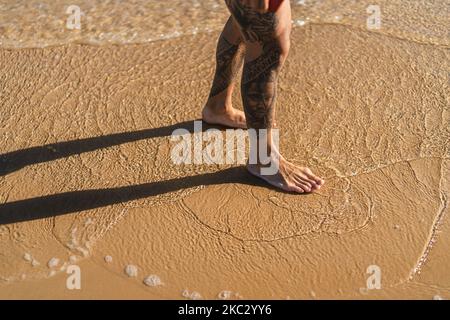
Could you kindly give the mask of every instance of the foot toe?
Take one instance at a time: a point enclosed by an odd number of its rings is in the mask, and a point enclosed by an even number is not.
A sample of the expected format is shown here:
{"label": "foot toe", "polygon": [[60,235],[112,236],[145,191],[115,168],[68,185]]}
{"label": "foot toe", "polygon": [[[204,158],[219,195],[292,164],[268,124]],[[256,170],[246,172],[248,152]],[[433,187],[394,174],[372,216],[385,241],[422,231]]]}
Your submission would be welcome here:
{"label": "foot toe", "polygon": [[312,188],[311,186],[303,182],[296,182],[296,185],[301,188],[306,192],[311,192]]}
{"label": "foot toe", "polygon": [[309,179],[306,175],[299,175],[298,178],[299,181],[303,184],[311,188],[314,188],[315,183],[316,184],[313,180]]}
{"label": "foot toe", "polygon": [[305,171],[305,174],[309,179],[314,181],[316,184],[321,185],[324,183],[324,180],[320,178],[313,174],[311,170],[309,168],[305,168],[304,173]]}
{"label": "foot toe", "polygon": [[292,184],[287,186],[287,191],[300,193],[304,193],[305,191],[300,187],[294,184]]}

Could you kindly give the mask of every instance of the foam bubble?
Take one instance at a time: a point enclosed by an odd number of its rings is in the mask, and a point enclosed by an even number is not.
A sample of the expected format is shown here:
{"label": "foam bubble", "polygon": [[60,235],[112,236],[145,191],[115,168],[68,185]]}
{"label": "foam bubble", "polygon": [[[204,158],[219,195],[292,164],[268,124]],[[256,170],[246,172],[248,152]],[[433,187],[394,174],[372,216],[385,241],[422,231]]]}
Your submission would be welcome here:
{"label": "foam bubble", "polygon": [[295,26],[304,26],[306,23],[304,20],[300,19],[294,21]]}
{"label": "foam bubble", "polygon": [[231,298],[232,292],[227,290],[224,290],[222,291],[218,294],[218,298],[222,300],[226,300]]}
{"label": "foam bubble", "polygon": [[193,300],[198,300],[202,298],[200,294],[201,293],[199,293],[195,291],[194,290],[191,294],[190,298]]}
{"label": "foam bubble", "polygon": [[137,277],[138,272],[138,268],[136,266],[132,265],[127,265],[125,268],[125,273],[130,277]]}
{"label": "foam bubble", "polygon": [[51,258],[48,262],[47,266],[50,268],[54,268],[55,267],[59,264],[60,260],[57,258]]}
{"label": "foam bubble", "polygon": [[25,253],[23,257],[24,259],[25,260],[29,262],[31,262],[33,259],[32,255],[29,253]]}
{"label": "foam bubble", "polygon": [[184,291],[183,289],[182,296],[184,297],[193,300],[198,300],[202,298],[200,294],[201,293],[199,293],[195,291],[189,292],[186,288]]}
{"label": "foam bubble", "polygon": [[143,282],[144,282],[145,285],[153,287],[155,286],[159,286],[163,284],[161,281],[161,279],[156,275],[150,275],[146,277]]}

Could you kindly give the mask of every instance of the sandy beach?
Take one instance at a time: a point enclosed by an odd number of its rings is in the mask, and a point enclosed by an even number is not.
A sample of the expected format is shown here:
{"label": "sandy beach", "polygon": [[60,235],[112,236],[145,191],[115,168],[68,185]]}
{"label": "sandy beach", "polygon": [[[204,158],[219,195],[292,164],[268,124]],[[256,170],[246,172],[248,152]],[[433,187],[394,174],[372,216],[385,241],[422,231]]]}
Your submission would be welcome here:
{"label": "sandy beach", "polygon": [[[0,298],[103,299],[417,299],[450,298],[450,128],[449,87],[450,53],[447,40],[431,41],[415,36],[408,38],[394,32],[375,32],[340,23],[316,22],[293,28],[291,52],[280,76],[276,121],[280,128],[280,148],[287,158],[300,165],[308,165],[327,179],[324,187],[317,193],[305,195],[288,194],[269,187],[238,165],[177,165],[171,159],[171,133],[180,127],[192,131],[194,120],[198,120],[214,74],[214,54],[218,32],[191,34],[147,43],[98,45],[74,43],[36,48],[0,48]],[[67,290],[68,266],[77,264],[81,271],[81,290]],[[381,273],[381,289],[368,289],[369,266],[377,266]],[[137,267],[137,276],[128,276],[124,270],[129,265]],[[144,285],[144,278],[161,279],[157,285]],[[240,92],[236,92],[234,105],[241,110]]]}

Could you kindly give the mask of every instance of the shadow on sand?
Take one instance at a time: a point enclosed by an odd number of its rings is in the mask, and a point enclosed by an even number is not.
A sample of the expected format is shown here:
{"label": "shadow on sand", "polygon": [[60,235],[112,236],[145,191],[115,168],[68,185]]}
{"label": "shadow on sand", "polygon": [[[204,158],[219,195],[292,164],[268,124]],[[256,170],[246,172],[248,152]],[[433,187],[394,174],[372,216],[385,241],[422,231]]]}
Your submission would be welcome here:
{"label": "shadow on sand", "polygon": [[[236,167],[216,172],[137,185],[113,188],[75,191],[39,197],[0,204],[0,225],[52,217],[134,200],[167,193],[202,185],[214,185],[232,183],[237,183],[253,185],[263,185],[258,179],[249,174],[244,167]],[[175,129],[182,128],[194,133],[194,121],[189,121],[164,127],[83,139],[52,144],[20,150],[0,155],[0,177],[30,165],[51,161],[58,159],[134,141],[171,135]],[[203,123],[203,131],[213,127]],[[224,129],[221,127],[213,126],[218,129]]]}
{"label": "shadow on sand", "polygon": [[[71,156],[76,154],[80,154],[131,142],[147,139],[170,136],[175,129],[185,129],[192,133],[194,132],[194,121],[186,121],[180,123],[163,127],[142,130],[108,135],[62,142],[24,149],[11,152],[0,155],[0,177],[19,170],[29,165],[47,162]],[[212,128],[223,130],[223,127],[209,125],[203,122],[202,127],[203,131]]]}
{"label": "shadow on sand", "polygon": [[250,175],[244,167],[234,167],[229,169],[223,170],[218,172],[148,183],[138,185],[104,189],[99,189],[76,191],[68,192],[12,202],[6,203],[0,205],[0,225],[33,220],[57,216],[101,207],[167,193],[202,185],[215,185],[231,183],[236,183],[252,185],[262,185],[257,178]]}

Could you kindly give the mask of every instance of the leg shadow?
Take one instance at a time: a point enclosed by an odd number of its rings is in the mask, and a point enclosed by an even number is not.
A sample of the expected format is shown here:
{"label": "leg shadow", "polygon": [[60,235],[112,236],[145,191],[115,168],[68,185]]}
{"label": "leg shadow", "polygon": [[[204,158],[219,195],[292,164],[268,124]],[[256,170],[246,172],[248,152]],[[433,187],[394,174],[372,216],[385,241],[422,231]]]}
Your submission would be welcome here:
{"label": "leg shadow", "polygon": [[253,176],[243,167],[235,167],[224,170],[218,172],[148,183],[132,186],[127,186],[115,188],[76,191],[39,197],[2,204],[0,206],[0,225],[33,220],[57,216],[85,210],[93,209],[115,204],[167,193],[202,185],[215,185],[233,183],[238,183],[256,186],[257,185],[262,185],[262,181]]}
{"label": "leg shadow", "polygon": [[[185,129],[192,133],[194,132],[194,121],[186,121],[180,123],[163,127],[142,130],[131,132],[120,133],[103,136],[82,139],[39,146],[11,152],[0,155],[0,176],[4,176],[8,174],[19,170],[29,165],[47,162],[71,156],[76,154],[80,154],[100,149],[145,139],[170,136],[175,129]],[[210,128],[214,128],[223,130],[225,127],[217,126],[213,126],[202,122],[202,132]]]}

